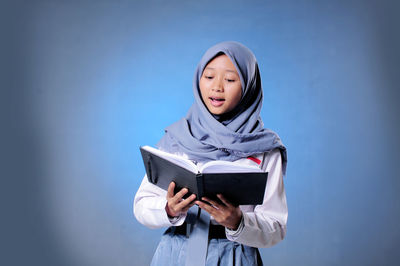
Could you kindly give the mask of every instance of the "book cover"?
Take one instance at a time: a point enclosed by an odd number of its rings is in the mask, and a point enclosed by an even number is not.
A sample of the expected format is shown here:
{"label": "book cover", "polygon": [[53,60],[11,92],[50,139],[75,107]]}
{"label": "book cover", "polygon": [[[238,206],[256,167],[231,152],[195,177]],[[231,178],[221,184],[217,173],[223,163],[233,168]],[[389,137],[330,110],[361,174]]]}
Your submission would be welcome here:
{"label": "book cover", "polygon": [[149,146],[144,146],[140,148],[148,180],[162,189],[167,190],[170,182],[174,181],[176,184],[175,193],[185,186],[190,191],[185,196],[190,196],[193,192],[199,200],[203,195],[216,200],[216,194],[223,194],[228,200],[237,205],[255,205],[263,202],[268,173],[255,166],[249,166],[227,161],[211,161],[201,165],[200,167],[191,161],[185,158],[159,150]]}

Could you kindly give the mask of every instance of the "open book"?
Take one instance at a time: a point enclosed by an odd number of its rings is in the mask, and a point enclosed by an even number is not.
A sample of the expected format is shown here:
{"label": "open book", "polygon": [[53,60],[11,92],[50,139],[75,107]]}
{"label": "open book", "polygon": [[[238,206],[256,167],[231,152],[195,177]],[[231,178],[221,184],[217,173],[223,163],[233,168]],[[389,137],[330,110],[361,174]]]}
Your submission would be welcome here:
{"label": "open book", "polygon": [[189,191],[185,196],[190,196],[193,192],[200,199],[205,196],[216,200],[216,194],[222,193],[230,202],[236,205],[255,205],[263,202],[268,173],[255,166],[249,166],[227,161],[211,161],[206,163],[199,167],[191,161],[182,157],[162,151],[149,146],[144,146],[140,148],[149,183],[150,182],[167,191],[170,181],[176,182],[175,193],[185,186]]}

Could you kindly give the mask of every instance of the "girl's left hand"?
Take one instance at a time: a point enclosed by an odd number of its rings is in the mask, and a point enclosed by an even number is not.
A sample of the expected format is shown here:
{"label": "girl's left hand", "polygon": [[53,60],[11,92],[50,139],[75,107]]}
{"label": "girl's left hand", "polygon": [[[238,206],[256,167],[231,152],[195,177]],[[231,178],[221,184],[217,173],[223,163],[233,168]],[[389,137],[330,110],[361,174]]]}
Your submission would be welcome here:
{"label": "girl's left hand", "polygon": [[221,194],[217,194],[217,197],[221,200],[222,204],[215,201],[205,197],[202,198],[202,200],[207,202],[212,205],[209,205],[200,201],[195,202],[200,208],[206,211],[211,215],[212,215],[217,222],[231,230],[236,230],[241,222],[242,217],[242,213],[239,207],[233,205],[225,198]]}

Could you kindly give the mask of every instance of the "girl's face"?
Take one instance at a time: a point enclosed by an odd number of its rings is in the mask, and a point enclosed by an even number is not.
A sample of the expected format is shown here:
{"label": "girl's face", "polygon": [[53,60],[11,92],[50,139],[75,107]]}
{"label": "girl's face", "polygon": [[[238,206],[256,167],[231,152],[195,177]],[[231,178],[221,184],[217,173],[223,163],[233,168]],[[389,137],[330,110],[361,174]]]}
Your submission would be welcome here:
{"label": "girl's face", "polygon": [[216,57],[207,64],[203,72],[199,83],[202,99],[210,113],[217,115],[220,115],[228,112],[234,109],[241,99],[242,93],[240,78],[238,73],[235,67],[227,55],[223,54]]}

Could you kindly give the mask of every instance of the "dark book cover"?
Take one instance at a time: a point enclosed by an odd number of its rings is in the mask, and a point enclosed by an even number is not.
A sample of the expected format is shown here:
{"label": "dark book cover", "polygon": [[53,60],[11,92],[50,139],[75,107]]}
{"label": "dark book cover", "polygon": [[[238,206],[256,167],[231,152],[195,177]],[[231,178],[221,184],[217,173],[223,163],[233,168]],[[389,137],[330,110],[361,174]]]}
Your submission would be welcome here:
{"label": "dark book cover", "polygon": [[189,192],[185,196],[190,196],[193,192],[200,199],[205,196],[216,200],[216,194],[222,194],[231,202],[236,205],[253,205],[262,204],[263,201],[268,174],[267,172],[245,172],[201,173],[199,172],[195,173],[161,156],[141,147],[140,149],[149,182],[150,182],[167,191],[170,182],[174,181],[176,185],[175,189],[175,193],[182,188],[188,188]]}

